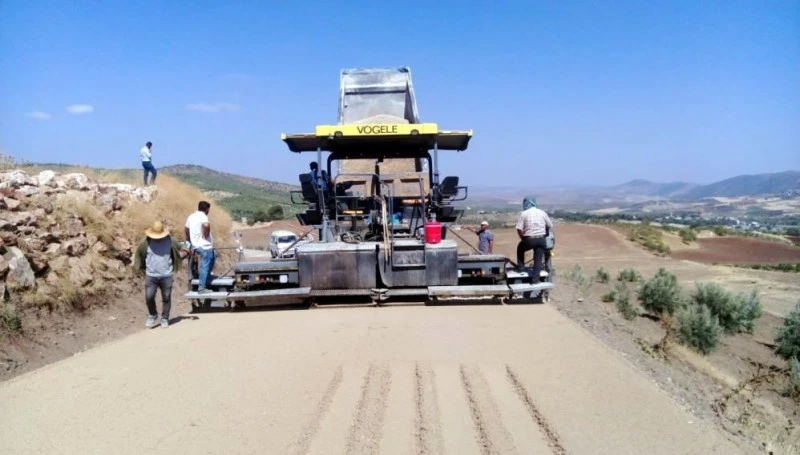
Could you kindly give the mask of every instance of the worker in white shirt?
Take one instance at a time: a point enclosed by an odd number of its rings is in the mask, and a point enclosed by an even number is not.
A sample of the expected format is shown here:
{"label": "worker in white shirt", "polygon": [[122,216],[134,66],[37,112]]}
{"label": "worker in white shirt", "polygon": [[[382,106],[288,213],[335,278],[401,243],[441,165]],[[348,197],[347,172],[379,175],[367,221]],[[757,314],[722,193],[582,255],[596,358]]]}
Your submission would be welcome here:
{"label": "worker in white shirt", "polygon": [[151,184],[155,184],[157,173],[155,168],[152,163],[152,142],[147,142],[144,147],[140,148],[140,157],[142,162],[142,166],[144,170],[144,175],[143,177],[145,187],[148,185],[148,174],[152,174]]}
{"label": "worker in white shirt", "polygon": [[208,287],[211,280],[211,275],[215,262],[215,252],[213,246],[213,237],[210,230],[210,224],[208,216],[211,204],[206,201],[200,201],[198,205],[198,210],[188,217],[185,226],[185,233],[186,239],[190,242],[192,254],[196,251],[201,257],[199,269],[198,284],[198,293],[205,293],[212,292]]}
{"label": "worker in white shirt", "polygon": [[520,215],[517,223],[516,228],[520,241],[517,247],[517,271],[521,272],[524,271],[524,255],[526,251],[533,250],[534,261],[533,272],[533,279],[538,279],[542,268],[546,249],[546,236],[553,227],[552,222],[547,213],[536,207],[536,200],[532,197],[528,196],[523,199],[523,211]]}

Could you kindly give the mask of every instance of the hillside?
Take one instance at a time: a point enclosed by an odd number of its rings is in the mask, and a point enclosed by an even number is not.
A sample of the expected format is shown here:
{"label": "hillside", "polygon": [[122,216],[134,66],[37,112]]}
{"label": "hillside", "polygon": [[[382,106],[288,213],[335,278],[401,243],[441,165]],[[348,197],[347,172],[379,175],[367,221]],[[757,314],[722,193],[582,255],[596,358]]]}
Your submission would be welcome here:
{"label": "hillside", "polygon": [[639,195],[657,197],[670,198],[680,196],[698,187],[698,185],[682,182],[659,183],[641,179],[637,179],[623,184],[612,187],[609,190],[615,193],[626,195]]}
{"label": "hillside", "polygon": [[162,171],[183,181],[199,188],[212,197],[229,212],[234,219],[245,217],[252,218],[257,211],[267,212],[272,206],[281,206],[284,214],[295,213],[296,207],[291,204],[289,192],[300,188],[289,184],[217,171],[203,166],[179,164],[161,168]]}
{"label": "hillside", "polygon": [[697,199],[716,196],[731,197],[745,196],[770,195],[778,194],[787,191],[800,189],[800,171],[786,171],[785,172],[753,175],[743,175],[731,178],[707,185],[696,187],[681,197],[692,199]]}
{"label": "hillside", "polygon": [[[217,171],[206,167],[194,165],[177,164],[158,168],[159,175],[170,175],[201,190],[224,208],[233,218],[238,220],[244,217],[251,219],[260,211],[264,215],[268,215],[273,207],[280,206],[285,217],[297,212],[297,207],[291,204],[289,191],[298,190],[299,186]],[[142,170],[138,169],[111,169],[93,168],[60,163],[38,163],[25,167],[31,171],[47,169],[59,172],[85,172],[101,177],[113,176],[112,180],[131,182],[140,182]]]}

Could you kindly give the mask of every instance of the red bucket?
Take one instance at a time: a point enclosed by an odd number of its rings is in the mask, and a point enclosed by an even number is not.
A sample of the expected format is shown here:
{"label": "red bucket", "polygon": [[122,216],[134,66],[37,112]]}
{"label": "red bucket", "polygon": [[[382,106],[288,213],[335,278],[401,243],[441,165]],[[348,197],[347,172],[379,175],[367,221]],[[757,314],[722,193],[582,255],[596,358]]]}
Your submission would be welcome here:
{"label": "red bucket", "polygon": [[430,221],[425,223],[425,239],[426,243],[433,244],[441,243],[442,227],[440,223],[436,221]]}

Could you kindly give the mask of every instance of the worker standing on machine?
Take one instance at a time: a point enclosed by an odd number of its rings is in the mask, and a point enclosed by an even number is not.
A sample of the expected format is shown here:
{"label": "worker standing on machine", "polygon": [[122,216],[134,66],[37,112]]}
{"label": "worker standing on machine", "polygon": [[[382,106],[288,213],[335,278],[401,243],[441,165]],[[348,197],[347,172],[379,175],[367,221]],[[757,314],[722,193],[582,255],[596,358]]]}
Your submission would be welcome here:
{"label": "worker standing on machine", "polygon": [[524,271],[524,255],[526,251],[533,250],[534,265],[533,268],[533,276],[534,280],[538,279],[542,269],[545,253],[547,246],[546,238],[549,232],[553,227],[552,222],[546,212],[536,207],[536,200],[532,197],[528,196],[523,199],[523,211],[520,215],[517,223],[516,228],[520,241],[517,247],[517,271],[520,272]]}
{"label": "worker standing on machine", "polygon": [[315,185],[315,188],[320,188],[324,191],[327,190],[330,183],[330,180],[325,170],[321,171],[318,177],[318,162],[312,161],[309,166],[311,171],[310,174],[312,183]]}

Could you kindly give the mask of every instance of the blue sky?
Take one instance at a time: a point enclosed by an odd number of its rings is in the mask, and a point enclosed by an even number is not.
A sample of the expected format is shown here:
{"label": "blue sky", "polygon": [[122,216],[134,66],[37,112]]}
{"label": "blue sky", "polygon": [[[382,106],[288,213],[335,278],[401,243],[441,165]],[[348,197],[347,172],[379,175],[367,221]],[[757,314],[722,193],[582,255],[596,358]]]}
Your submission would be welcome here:
{"label": "blue sky", "polygon": [[139,167],[138,150],[147,139],[154,143],[154,165],[190,163],[262,178],[293,182],[312,157],[291,154],[280,140],[280,133],[312,132],[315,124],[336,122],[339,70],[347,67],[411,66],[421,117],[448,129],[473,129],[475,135],[467,152],[441,157],[442,174],[460,174],[464,184],[538,186],[569,184],[613,184],[637,178],[705,183],[739,174],[800,169],[800,1],[428,2],[186,2],[124,1],[80,2],[0,0],[0,149],[29,161],[67,162],[107,167]]}

